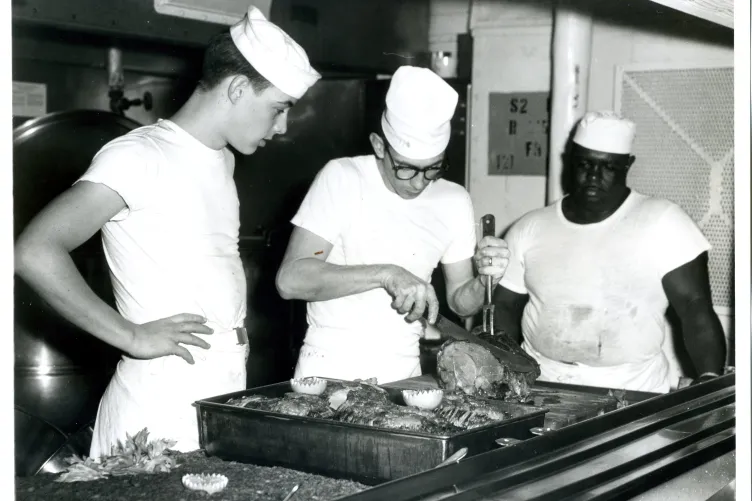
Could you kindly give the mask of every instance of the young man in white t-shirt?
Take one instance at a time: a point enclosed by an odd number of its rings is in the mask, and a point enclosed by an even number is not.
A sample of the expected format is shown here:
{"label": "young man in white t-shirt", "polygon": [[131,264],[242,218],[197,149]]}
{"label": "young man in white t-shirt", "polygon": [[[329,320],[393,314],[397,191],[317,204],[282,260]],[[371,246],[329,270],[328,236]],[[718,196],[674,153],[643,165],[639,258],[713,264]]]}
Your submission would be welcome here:
{"label": "young man in white t-shirt", "polygon": [[666,307],[672,306],[681,321],[685,345],[701,381],[721,375],[725,360],[725,340],[721,324],[712,307],[707,265],[709,243],[688,215],[677,205],[667,200],[645,196],[626,187],[626,175],[635,158],[631,153],[635,124],[610,112],[588,113],[577,126],[570,155],[571,187],[567,196],[550,206],[527,213],[505,235],[511,252],[508,270],[495,293],[495,325],[523,343],[523,348],[541,364],[541,380],[573,384],[665,393],[670,390],[668,364],[661,348],[667,331]]}
{"label": "young man in white t-shirt", "polygon": [[[318,376],[349,380],[376,377],[379,384],[420,375],[418,342],[423,329],[420,319],[428,309],[428,322],[433,323],[438,315],[438,301],[430,282],[432,272],[440,261],[446,278],[448,305],[462,317],[478,312],[483,303],[485,278],[497,283],[506,268],[508,251],[502,239],[485,237],[476,248],[476,224],[469,193],[459,185],[439,178],[444,170],[444,151],[450,138],[450,122],[459,96],[447,83],[428,69],[406,66],[395,71],[386,98],[386,108],[381,120],[382,134],[372,133],[370,139],[374,155],[332,160],[319,173],[292,222],[296,226],[277,277],[277,287],[283,298],[308,300],[308,329],[295,372],[295,377]],[[474,277],[473,258],[481,275]]]}
{"label": "young man in white t-shirt", "polygon": [[[244,389],[248,344],[243,327],[246,311],[246,281],[238,250],[239,202],[233,179],[234,159],[228,145],[247,155],[287,129],[287,110],[321,77],[310,65],[305,51],[279,28],[266,20],[259,10],[252,6],[241,21],[211,41],[205,53],[202,80],[186,104],[170,119],[136,129],[102,147],[84,176],[33,219],[16,243],[16,272],[63,316],[87,332],[125,352],[100,403],[90,453],[94,457],[109,454],[113,445],[147,427],[152,437],[176,440],[176,450],[189,451],[199,448],[194,400]],[[75,267],[68,253],[101,229],[118,311],[112,309],[92,292]]]}

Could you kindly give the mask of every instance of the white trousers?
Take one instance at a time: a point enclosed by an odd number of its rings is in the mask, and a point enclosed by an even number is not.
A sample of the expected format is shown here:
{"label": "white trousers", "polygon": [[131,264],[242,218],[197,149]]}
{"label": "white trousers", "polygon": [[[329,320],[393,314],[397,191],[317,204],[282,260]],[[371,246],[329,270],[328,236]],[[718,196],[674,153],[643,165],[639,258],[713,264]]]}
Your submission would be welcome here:
{"label": "white trousers", "polygon": [[148,428],[150,439],[164,438],[178,441],[173,449],[183,452],[187,452],[199,449],[197,409],[192,405],[195,401],[231,392],[244,390],[246,386],[246,363],[249,351],[248,343],[239,344],[237,331],[233,330],[206,336],[198,335],[211,345],[210,350],[184,345],[193,355],[195,364],[191,365],[180,357],[170,356],[144,360],[123,357],[99,404],[90,453],[91,458],[111,454],[111,449],[118,441],[125,442],[126,434],[134,435],[144,428]]}

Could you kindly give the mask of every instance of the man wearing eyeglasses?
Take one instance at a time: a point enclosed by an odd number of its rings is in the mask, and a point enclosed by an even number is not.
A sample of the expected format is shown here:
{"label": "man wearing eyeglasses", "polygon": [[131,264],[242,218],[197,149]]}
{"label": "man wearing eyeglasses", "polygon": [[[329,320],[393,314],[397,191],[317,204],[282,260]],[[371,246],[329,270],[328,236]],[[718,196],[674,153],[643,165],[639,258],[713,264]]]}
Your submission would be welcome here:
{"label": "man wearing eyeglasses", "polygon": [[692,219],[677,205],[665,199],[646,196],[627,187],[626,176],[635,159],[632,153],[635,124],[611,112],[590,112],[580,121],[574,135],[566,178],[571,184],[566,197],[547,207],[530,212],[513,225],[506,236],[511,254],[509,267],[494,295],[496,327],[521,340],[523,348],[541,364],[541,380],[572,384],[664,393],[670,390],[668,366],[662,347],[667,330],[666,311],[670,305],[680,320],[685,346],[701,382],[722,374],[726,349],[723,331],[711,301],[707,262],[710,245]]}
{"label": "man wearing eyeglasses", "polygon": [[[440,261],[445,275],[448,306],[460,316],[470,316],[482,307],[486,279],[498,283],[506,268],[509,253],[503,240],[485,236],[476,246],[476,224],[470,197],[465,188],[441,178],[446,169],[444,152],[450,137],[450,121],[457,103],[457,92],[429,69],[405,66],[395,71],[388,91],[380,131],[369,136],[374,155],[332,160],[319,172],[293,221],[295,227],[276,282],[282,298],[308,301],[308,328],[295,371],[295,377],[317,376],[349,380],[375,377],[380,384],[420,375],[419,340],[424,327],[418,320],[427,312],[428,322],[433,323],[438,315],[438,301],[429,279]],[[474,277],[473,263],[480,272]]]}

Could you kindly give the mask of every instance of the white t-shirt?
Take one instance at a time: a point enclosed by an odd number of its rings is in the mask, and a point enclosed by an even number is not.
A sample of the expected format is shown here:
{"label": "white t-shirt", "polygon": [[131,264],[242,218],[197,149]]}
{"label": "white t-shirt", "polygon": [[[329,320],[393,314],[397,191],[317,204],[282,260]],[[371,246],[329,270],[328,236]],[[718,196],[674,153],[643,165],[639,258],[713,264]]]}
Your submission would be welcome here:
{"label": "white t-shirt", "polygon": [[122,197],[127,207],[105,224],[102,230],[104,251],[110,268],[117,308],[126,319],[139,324],[181,313],[192,313],[205,316],[217,333],[243,326],[246,310],[246,285],[244,272],[238,249],[239,221],[239,202],[233,178],[234,157],[228,149],[216,150],[210,149],[171,121],[161,120],[156,124],[142,127],[110,142],[97,153],[90,167],[80,180],[106,185]]}
{"label": "white t-shirt", "polygon": [[[331,160],[318,174],[292,222],[332,243],[334,247],[327,259],[328,263],[347,266],[381,264],[399,265],[429,283],[437,263],[449,264],[472,258],[475,249],[476,233],[473,208],[468,192],[457,184],[444,180],[433,181],[416,199],[407,200],[390,191],[383,182],[374,155]],[[418,356],[418,343],[421,327],[420,322],[406,323],[403,316],[391,308],[392,297],[381,287],[367,292],[326,301],[309,302],[308,307],[309,329],[306,338],[307,344],[328,349],[357,349],[382,350],[406,356]]]}
{"label": "white t-shirt", "polygon": [[632,190],[625,202],[612,216],[599,223],[583,225],[569,222],[562,213],[561,200],[547,207],[527,213],[511,228],[506,237],[511,253],[511,259],[501,285],[512,291],[530,296],[522,318],[523,341],[536,352],[554,361],[583,364],[594,367],[606,367],[644,362],[659,355],[667,328],[665,313],[669,303],[660,281],[665,274],[691,261],[711,246],[688,215],[678,206],[670,201],[646,196]]}

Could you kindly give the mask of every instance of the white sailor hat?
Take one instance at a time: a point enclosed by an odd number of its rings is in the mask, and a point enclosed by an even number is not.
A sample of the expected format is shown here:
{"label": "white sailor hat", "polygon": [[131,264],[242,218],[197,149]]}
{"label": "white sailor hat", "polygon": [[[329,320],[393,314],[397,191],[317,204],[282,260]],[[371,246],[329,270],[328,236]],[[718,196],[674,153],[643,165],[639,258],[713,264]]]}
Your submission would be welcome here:
{"label": "white sailor hat", "polygon": [[388,142],[400,155],[413,160],[422,160],[437,156],[446,149],[451,135],[450,120],[454,114],[458,99],[458,93],[440,77],[429,69],[410,66],[402,66],[394,73],[386,97],[386,109],[381,118],[382,129]]}
{"label": "white sailor hat", "polygon": [[280,28],[266,19],[258,8],[250,6],[247,15],[240,21],[230,28],[231,37],[239,51],[258,72],[281,91],[296,99],[300,99],[311,86],[322,77],[311,65],[304,49]]}

